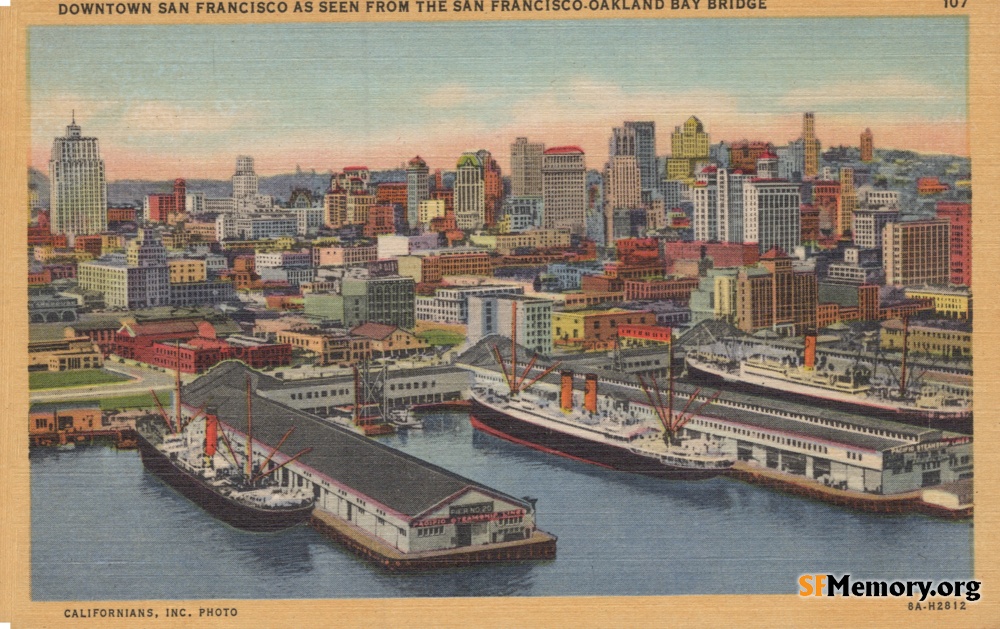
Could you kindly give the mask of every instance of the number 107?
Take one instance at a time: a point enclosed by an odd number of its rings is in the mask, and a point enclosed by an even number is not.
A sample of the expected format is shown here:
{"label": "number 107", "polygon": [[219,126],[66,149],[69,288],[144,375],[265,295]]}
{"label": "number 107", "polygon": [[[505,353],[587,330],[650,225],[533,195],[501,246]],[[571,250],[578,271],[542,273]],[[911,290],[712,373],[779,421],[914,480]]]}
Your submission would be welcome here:
{"label": "number 107", "polygon": [[944,0],[944,8],[965,8],[967,0]]}

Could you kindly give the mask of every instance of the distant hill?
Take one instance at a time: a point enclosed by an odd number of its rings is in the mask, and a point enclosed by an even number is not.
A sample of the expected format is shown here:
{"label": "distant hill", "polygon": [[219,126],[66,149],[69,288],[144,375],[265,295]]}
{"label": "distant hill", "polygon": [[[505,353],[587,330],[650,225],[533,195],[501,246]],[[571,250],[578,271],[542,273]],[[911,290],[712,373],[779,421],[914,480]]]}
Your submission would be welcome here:
{"label": "distant hill", "polygon": [[29,188],[33,186],[39,196],[39,207],[48,207],[50,190],[49,179],[46,174],[29,166],[28,173],[28,180]]}
{"label": "distant hill", "polygon": [[[292,188],[304,188],[310,190],[315,197],[321,197],[329,187],[330,173],[319,173],[315,171],[304,171],[296,173],[282,174],[259,178],[259,189],[262,194],[271,196],[280,202],[287,201]],[[173,180],[154,181],[146,180],[116,180],[108,183],[109,205],[130,205],[141,206],[144,198],[150,194],[169,193],[173,187]],[[229,197],[232,193],[231,180],[197,179],[185,179],[188,192],[203,192],[208,198],[218,198]]]}

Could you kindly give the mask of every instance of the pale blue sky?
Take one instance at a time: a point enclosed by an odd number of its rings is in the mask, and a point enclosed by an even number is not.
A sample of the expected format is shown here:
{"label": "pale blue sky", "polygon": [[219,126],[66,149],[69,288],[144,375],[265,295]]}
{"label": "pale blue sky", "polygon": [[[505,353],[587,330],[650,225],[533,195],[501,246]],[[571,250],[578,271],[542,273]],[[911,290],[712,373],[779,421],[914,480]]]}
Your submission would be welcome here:
{"label": "pale blue sky", "polygon": [[854,143],[866,125],[873,128],[877,145],[966,153],[967,22],[964,18],[918,19],[752,19],[313,24],[133,27],[37,27],[30,29],[29,52],[34,164],[45,163],[53,136],[60,135],[73,108],[86,134],[100,137],[110,176],[196,176],[229,174],[237,152],[254,153],[260,172],[287,170],[297,164],[324,170],[358,162],[375,167],[394,166],[420,152],[432,167],[451,167],[463,149],[489,148],[505,163],[509,144],[518,134],[554,144],[581,144],[593,168],[603,164],[610,127],[632,118],[657,121],[659,153],[669,152],[668,132],[691,114],[699,115],[715,140],[749,137],[784,142],[798,136],[801,111],[816,111],[818,135],[825,144]]}

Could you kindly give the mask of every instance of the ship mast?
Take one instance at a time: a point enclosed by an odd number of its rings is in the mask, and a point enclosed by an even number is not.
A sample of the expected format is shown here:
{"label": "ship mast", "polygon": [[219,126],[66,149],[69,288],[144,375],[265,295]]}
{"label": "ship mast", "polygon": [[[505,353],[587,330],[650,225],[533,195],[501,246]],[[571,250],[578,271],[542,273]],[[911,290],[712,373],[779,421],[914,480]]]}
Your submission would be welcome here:
{"label": "ship mast", "polygon": [[251,387],[251,378],[249,372],[246,376],[247,400],[247,420],[248,428],[246,452],[247,457],[246,468],[246,477],[249,482],[253,475],[252,462],[253,453],[252,412]]}
{"label": "ship mast", "polygon": [[673,408],[674,386],[673,361],[673,335],[671,329],[671,337],[668,346],[668,387],[667,402],[668,406],[667,415],[668,419],[671,424],[673,423]]}
{"label": "ship mast", "polygon": [[181,367],[180,360],[180,344],[179,340],[175,342],[176,356],[175,385],[175,397],[176,417],[175,424],[179,433],[181,430],[181,382],[180,371]]}
{"label": "ship mast", "polygon": [[512,382],[511,395],[514,396],[518,393],[516,353],[517,348],[516,344],[517,316],[517,302],[512,299],[511,304],[512,313],[511,311],[511,368]]}
{"label": "ship mast", "polygon": [[909,326],[909,315],[904,315],[902,320],[903,324],[902,354],[900,380],[900,388],[899,393],[900,397],[904,397],[906,393],[907,365],[908,340]]}
{"label": "ship mast", "polygon": [[506,364],[497,345],[493,343],[492,348],[493,357],[500,367],[507,383],[511,397],[515,397],[518,393],[527,389],[552,372],[560,365],[562,361],[557,361],[542,371],[542,373],[525,383],[538,357],[537,352],[533,355],[520,376],[517,372],[516,354],[517,350],[516,338],[517,302],[512,300],[511,335],[511,366],[510,373],[508,373]]}

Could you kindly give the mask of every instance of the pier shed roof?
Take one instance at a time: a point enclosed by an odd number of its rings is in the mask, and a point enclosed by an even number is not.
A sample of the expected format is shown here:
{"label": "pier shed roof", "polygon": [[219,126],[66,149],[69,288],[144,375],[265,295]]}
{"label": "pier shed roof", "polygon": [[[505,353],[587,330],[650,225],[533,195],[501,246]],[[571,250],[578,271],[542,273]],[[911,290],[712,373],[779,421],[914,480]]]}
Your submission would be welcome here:
{"label": "pier shed roof", "polygon": [[[405,516],[413,517],[471,488],[529,509],[527,502],[502,493],[339,426],[327,422],[314,415],[251,393],[254,439],[274,447],[291,427],[296,428],[282,445],[281,452],[289,456],[309,446],[312,450],[298,459],[304,464],[356,492]],[[247,408],[246,375],[250,374],[252,392],[262,375],[237,362],[227,362],[217,366],[183,389],[183,403],[197,407],[206,406],[224,423],[245,434],[247,430]]]}

